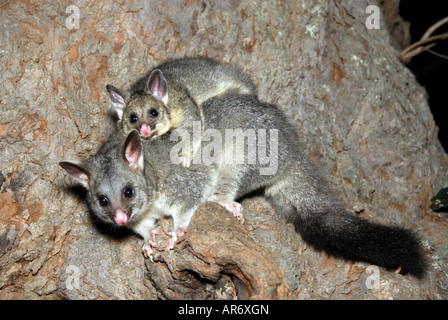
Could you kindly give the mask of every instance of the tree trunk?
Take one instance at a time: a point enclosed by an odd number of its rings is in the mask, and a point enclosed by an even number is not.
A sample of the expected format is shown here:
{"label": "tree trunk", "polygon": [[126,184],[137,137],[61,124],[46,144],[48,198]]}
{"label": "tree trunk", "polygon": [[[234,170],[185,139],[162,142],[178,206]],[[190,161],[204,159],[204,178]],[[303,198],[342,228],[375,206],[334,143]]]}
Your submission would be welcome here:
{"label": "tree trunk", "polygon": [[[378,1],[230,1],[169,1],[83,2],[79,7],[79,25],[70,1],[8,2],[0,6],[0,63],[2,70],[0,77],[0,188],[0,299],[145,299],[168,298],[377,299],[447,299],[448,245],[446,216],[432,212],[429,207],[431,197],[440,189],[448,186],[448,158],[437,139],[437,131],[424,91],[412,74],[398,59],[400,46],[406,43],[407,27],[397,15],[398,1],[382,1],[386,14],[380,13],[380,29],[367,29],[366,7]],[[240,226],[218,207],[207,203],[196,212],[188,232],[173,251],[156,250],[153,264],[141,255],[141,239],[128,233],[112,234],[97,227],[82,199],[83,194],[57,165],[60,160],[85,158],[93,154],[112,126],[104,111],[109,102],[105,85],[126,86],[153,66],[167,59],[197,55],[240,66],[257,84],[261,100],[277,104],[291,119],[309,149],[310,156],[324,168],[340,197],[355,214],[373,221],[404,226],[417,231],[427,251],[430,268],[428,277],[421,281],[361,263],[335,259],[306,245],[291,225],[275,214],[264,198],[258,196],[243,200],[246,222]]]}

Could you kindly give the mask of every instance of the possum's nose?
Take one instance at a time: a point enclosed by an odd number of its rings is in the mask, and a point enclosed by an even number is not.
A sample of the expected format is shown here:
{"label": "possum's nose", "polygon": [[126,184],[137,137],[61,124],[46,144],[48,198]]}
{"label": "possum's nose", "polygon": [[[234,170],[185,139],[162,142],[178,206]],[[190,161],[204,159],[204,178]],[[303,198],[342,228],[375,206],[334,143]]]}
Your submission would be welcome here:
{"label": "possum's nose", "polygon": [[117,208],[115,211],[114,219],[115,221],[118,225],[122,225],[126,223],[128,220],[128,218],[126,214],[121,208]]}
{"label": "possum's nose", "polygon": [[140,129],[140,134],[146,137],[149,137],[151,133],[151,129],[149,125],[145,123],[143,123]]}

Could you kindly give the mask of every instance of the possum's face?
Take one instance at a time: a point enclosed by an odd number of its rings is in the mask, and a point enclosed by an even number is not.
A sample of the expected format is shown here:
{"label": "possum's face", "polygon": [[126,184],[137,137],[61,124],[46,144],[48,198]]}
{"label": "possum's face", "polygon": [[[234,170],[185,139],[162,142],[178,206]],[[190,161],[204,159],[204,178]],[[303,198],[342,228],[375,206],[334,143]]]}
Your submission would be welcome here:
{"label": "possum's face", "polygon": [[172,126],[172,122],[167,109],[168,93],[168,85],[161,71],[157,69],[152,71],[147,80],[144,89],[137,92],[129,97],[129,102],[127,95],[122,91],[110,85],[106,86],[112,103],[116,109],[119,121],[119,127],[126,134],[130,133],[133,129],[137,130],[142,138],[150,138],[162,135],[170,130]]}
{"label": "possum's face", "polygon": [[162,102],[147,94],[139,94],[133,97],[132,97],[124,111],[121,121],[121,125],[124,133],[126,134],[135,129],[137,130],[142,138],[151,138],[159,136],[169,131],[171,127],[171,123],[169,115],[165,106]]}
{"label": "possum's face", "polygon": [[144,213],[150,200],[146,183],[143,175],[130,169],[124,165],[118,162],[108,168],[103,167],[96,170],[92,175],[88,192],[88,201],[91,208],[96,217],[106,223],[119,226],[125,226],[132,223],[139,216]]}
{"label": "possum's face", "polygon": [[152,189],[150,179],[145,177],[144,172],[143,147],[137,131],[132,131],[124,142],[112,140],[105,144],[95,156],[83,161],[66,161],[60,162],[61,167],[66,170],[68,174],[80,182],[88,190],[88,204],[95,216],[100,220],[106,223],[118,226],[128,226],[133,224],[140,216],[146,212],[150,204]]}

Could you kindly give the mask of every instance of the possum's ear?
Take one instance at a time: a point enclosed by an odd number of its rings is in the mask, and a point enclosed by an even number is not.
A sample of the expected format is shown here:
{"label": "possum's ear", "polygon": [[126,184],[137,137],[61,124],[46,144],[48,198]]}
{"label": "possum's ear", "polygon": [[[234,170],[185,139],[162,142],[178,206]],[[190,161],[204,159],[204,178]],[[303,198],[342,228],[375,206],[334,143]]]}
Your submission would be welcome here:
{"label": "possum's ear", "polygon": [[157,69],[153,71],[152,72],[149,77],[146,86],[146,91],[151,94],[155,98],[160,101],[166,104],[168,99],[168,86],[166,81],[161,70]]}
{"label": "possum's ear", "polygon": [[124,161],[128,163],[131,168],[135,168],[139,170],[143,170],[144,166],[143,151],[143,146],[139,134],[137,130],[132,130],[128,135],[124,144],[123,151],[123,157]]}
{"label": "possum's ear", "polygon": [[107,85],[106,88],[109,94],[111,101],[115,108],[118,116],[120,120],[121,120],[123,113],[123,111],[126,106],[124,95],[120,90],[111,85]]}
{"label": "possum's ear", "polygon": [[88,188],[89,186],[90,175],[88,171],[87,170],[83,168],[82,164],[76,161],[61,161],[63,162],[59,162],[59,165],[72,177],[79,181],[84,187]]}

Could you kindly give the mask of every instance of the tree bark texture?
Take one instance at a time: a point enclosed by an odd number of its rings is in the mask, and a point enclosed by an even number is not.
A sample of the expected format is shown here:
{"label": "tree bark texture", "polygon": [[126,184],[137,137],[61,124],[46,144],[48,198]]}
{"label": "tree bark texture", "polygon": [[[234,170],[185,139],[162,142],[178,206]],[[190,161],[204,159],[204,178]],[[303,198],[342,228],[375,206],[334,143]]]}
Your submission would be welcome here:
{"label": "tree bark texture", "polygon": [[[430,211],[429,205],[432,195],[448,184],[448,158],[437,138],[437,131],[424,90],[398,58],[398,49],[409,41],[407,26],[397,15],[398,1],[384,1],[378,29],[367,29],[365,8],[376,1],[334,1],[300,0],[246,1],[167,0],[163,1],[7,1],[0,4],[0,211],[0,298],[5,299],[223,299],[246,298],[283,299],[447,299],[448,260],[447,216]],[[58,165],[60,160],[85,158],[93,154],[110,131],[110,122],[104,110],[109,101],[105,84],[125,87],[153,66],[166,60],[185,56],[204,56],[241,67],[256,82],[261,100],[277,104],[296,126],[314,160],[324,169],[339,195],[353,213],[370,220],[388,224],[398,224],[417,231],[425,248],[430,267],[428,278],[421,281],[361,263],[333,258],[306,245],[291,225],[275,214],[263,197],[257,196],[243,200],[246,222],[241,225],[217,205],[205,204],[196,212],[189,230],[173,251],[166,252],[161,244],[156,249],[153,263],[141,255],[141,239],[128,233],[112,234],[97,227],[82,199],[83,191],[77,188]],[[79,28],[69,28],[73,12],[65,11],[70,4],[79,8]]]}

